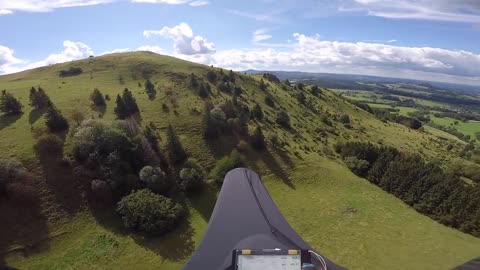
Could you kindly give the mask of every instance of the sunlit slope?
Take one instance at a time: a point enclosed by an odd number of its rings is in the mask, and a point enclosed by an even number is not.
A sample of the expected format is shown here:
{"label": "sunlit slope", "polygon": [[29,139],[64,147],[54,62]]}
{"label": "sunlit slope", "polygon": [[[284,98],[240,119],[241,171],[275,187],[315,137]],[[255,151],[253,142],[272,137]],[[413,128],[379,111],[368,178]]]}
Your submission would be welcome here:
{"label": "sunlit slope", "polygon": [[[397,124],[381,122],[371,115],[353,106],[330,91],[324,90],[319,97],[311,95],[307,86],[304,92],[308,105],[300,104],[294,95],[299,91],[272,82],[264,93],[259,87],[261,76],[252,77],[238,74],[234,84],[243,88],[243,93],[239,100],[252,108],[256,101],[262,106],[267,119],[257,123],[263,127],[267,138],[273,134],[278,136],[281,145],[260,153],[248,148],[244,155],[249,166],[261,173],[273,198],[286,218],[305,240],[333,261],[352,269],[449,269],[467,260],[480,255],[480,240],[444,226],[416,212],[399,200],[351,173],[333,154],[333,146],[337,141],[364,140],[393,146],[411,152],[419,152],[428,159],[435,158],[447,161],[453,158],[453,154],[445,150],[445,142],[432,135],[418,132]],[[35,142],[31,130],[44,126],[43,117],[32,112],[28,102],[29,89],[33,86],[45,89],[55,105],[68,117],[77,109],[88,116],[114,119],[115,97],[126,87],[132,90],[139,105],[142,125],[154,122],[161,130],[162,143],[166,142],[163,130],[172,123],[188,153],[200,161],[207,170],[213,167],[216,159],[231,151],[238,141],[231,135],[214,142],[206,142],[202,136],[202,113],[204,102],[189,85],[189,76],[192,72],[207,82],[205,75],[212,68],[169,57],[143,52],[101,56],[0,77],[0,89],[6,89],[19,98],[24,106],[24,114],[19,117],[2,117],[0,121],[0,158],[19,158],[40,178],[38,186],[43,195],[43,212],[47,217],[49,230],[46,237],[36,237],[8,243],[15,247],[41,243],[49,247],[24,255],[20,252],[9,253],[6,260],[10,265],[23,269],[160,269],[179,269],[201,238],[215,199],[215,191],[201,193],[189,201],[189,221],[168,236],[152,239],[143,239],[122,230],[117,219],[110,217],[99,218],[98,213],[91,213],[87,205],[80,203],[74,214],[65,209],[55,194],[58,190],[52,186],[36,160],[32,147]],[[94,87],[111,97],[105,112],[97,112],[90,105],[89,96]],[[289,113],[293,129],[286,131],[275,124],[275,114],[282,107]],[[156,84],[157,94],[155,100],[149,100],[142,87],[147,76]],[[83,73],[79,76],[60,78],[57,72],[70,67],[82,67]],[[232,96],[219,92],[211,84],[212,94],[209,99],[214,103],[220,103]],[[348,114],[352,121],[350,130],[336,120],[343,114]],[[274,108],[267,106],[264,101],[267,95],[275,102]],[[70,135],[67,134],[65,154],[70,154]],[[64,185],[72,185],[71,190],[83,192],[67,181]],[[326,116],[332,124],[325,124],[322,116]],[[162,109],[163,104],[167,105],[168,111]]]}

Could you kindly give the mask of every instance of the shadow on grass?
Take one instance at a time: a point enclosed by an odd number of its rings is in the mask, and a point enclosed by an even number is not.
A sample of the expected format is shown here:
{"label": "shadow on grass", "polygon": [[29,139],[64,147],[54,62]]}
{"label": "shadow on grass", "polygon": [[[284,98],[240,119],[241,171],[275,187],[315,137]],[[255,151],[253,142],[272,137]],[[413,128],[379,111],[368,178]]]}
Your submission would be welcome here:
{"label": "shadow on grass", "polygon": [[194,194],[190,195],[189,200],[191,204],[190,206],[200,213],[201,217],[207,222],[209,221],[217,200],[217,192],[215,188],[210,186],[205,186],[204,188],[198,191],[198,194]]}
{"label": "shadow on grass", "polygon": [[11,125],[17,121],[19,119],[20,119],[23,114],[24,113],[19,113],[21,114],[13,115],[4,115],[0,116],[0,130],[1,130]]}
{"label": "shadow on grass", "polygon": [[165,235],[156,237],[140,235],[133,236],[136,243],[154,252],[163,258],[173,262],[181,262],[189,258],[195,249],[195,242],[193,238],[195,233],[188,219],[180,222],[177,228]]}
{"label": "shadow on grass", "polygon": [[67,213],[72,214],[79,212],[85,205],[82,190],[73,173],[73,170],[70,164],[62,162],[61,158],[49,156],[39,156],[39,160],[48,186],[50,190],[54,195],[56,200]]}
{"label": "shadow on grass", "polygon": [[291,188],[295,190],[295,187],[290,179],[288,175],[281,166],[276,160],[274,156],[272,155],[268,149],[266,149],[260,153],[261,157],[263,161],[272,173],[279,178],[287,185]]}
{"label": "shadow on grass", "polygon": [[23,257],[27,257],[36,253],[48,250],[49,246],[49,231],[46,218],[41,211],[41,203],[37,189],[33,183],[22,183],[9,191],[9,198],[0,199],[0,265],[0,269],[10,269],[6,266],[5,257],[9,254],[15,254]]}
{"label": "shadow on grass", "polygon": [[227,134],[229,135],[223,135],[215,139],[213,139],[205,140],[206,144],[211,151],[211,153],[214,157],[216,160],[220,159],[225,156],[229,155],[236,146],[237,145],[239,140],[238,139],[235,135]]}
{"label": "shadow on grass", "polygon": [[40,118],[41,118],[44,113],[45,113],[46,109],[35,109],[31,111],[30,110],[29,117],[29,121],[30,125],[32,125]]}

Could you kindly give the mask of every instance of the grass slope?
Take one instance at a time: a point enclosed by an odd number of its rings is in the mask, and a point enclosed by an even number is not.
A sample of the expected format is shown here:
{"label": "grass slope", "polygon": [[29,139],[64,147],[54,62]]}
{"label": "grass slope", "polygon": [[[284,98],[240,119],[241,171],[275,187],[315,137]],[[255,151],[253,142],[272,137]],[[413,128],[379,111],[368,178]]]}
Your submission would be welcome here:
{"label": "grass slope", "polygon": [[[34,140],[30,129],[43,126],[43,118],[27,105],[29,88],[33,86],[42,86],[63,114],[69,116],[74,110],[81,110],[88,116],[113,119],[114,98],[127,86],[134,94],[141,111],[142,125],[152,121],[160,128],[163,143],[165,139],[164,131],[168,124],[174,125],[189,154],[199,160],[206,169],[212,168],[216,159],[229,152],[236,144],[237,138],[225,137],[215,142],[204,142],[201,133],[201,113],[204,102],[185,84],[191,72],[203,78],[209,68],[173,58],[149,53],[115,54],[37,69],[0,77],[0,89],[11,91],[25,105],[22,117],[0,117],[0,158],[19,157],[38,178],[37,184],[42,196],[42,213],[46,218],[42,235],[29,233],[28,237],[19,237],[32,230],[23,224],[11,230],[11,237],[0,242],[0,251],[9,265],[24,269],[180,269],[202,237],[215,201],[216,191],[210,190],[188,200],[189,219],[174,232],[164,237],[149,239],[123,231],[116,215],[108,213],[93,213],[84,202],[82,191],[69,176],[67,171],[54,170],[38,163],[32,150]],[[426,158],[440,158],[447,162],[456,156],[445,149],[445,143],[434,134],[421,133],[393,123],[383,123],[364,111],[358,109],[332,92],[326,90],[319,98],[306,93],[308,99],[318,111],[330,113],[330,118],[343,114],[350,114],[353,129],[348,129],[335,122],[333,129],[322,123],[319,116],[293,98],[291,89],[287,91],[271,83],[267,92],[259,91],[258,84],[261,76],[237,76],[235,83],[245,89],[241,99],[252,108],[255,101],[261,104],[267,119],[261,123],[267,136],[275,133],[285,144],[282,150],[271,148],[261,154],[250,149],[244,154],[249,166],[262,174],[268,190],[284,215],[301,236],[331,260],[352,269],[449,269],[467,260],[480,255],[480,240],[439,224],[417,213],[399,200],[351,173],[330,151],[334,143],[349,140],[365,140],[397,147],[406,151],[419,152]],[[95,86],[111,97],[105,112],[96,112],[90,105],[88,97]],[[286,132],[273,124],[275,113],[281,106],[289,112],[294,130]],[[143,90],[144,75],[149,75],[156,86],[158,92],[155,100],[149,100]],[[57,75],[59,70],[80,66],[85,72],[80,76],[61,78]],[[214,90],[211,99],[217,103],[230,97]],[[270,108],[262,102],[267,94],[276,102],[276,108]],[[71,136],[67,133],[65,153],[69,153]],[[169,112],[162,111],[162,103],[168,104]]]}

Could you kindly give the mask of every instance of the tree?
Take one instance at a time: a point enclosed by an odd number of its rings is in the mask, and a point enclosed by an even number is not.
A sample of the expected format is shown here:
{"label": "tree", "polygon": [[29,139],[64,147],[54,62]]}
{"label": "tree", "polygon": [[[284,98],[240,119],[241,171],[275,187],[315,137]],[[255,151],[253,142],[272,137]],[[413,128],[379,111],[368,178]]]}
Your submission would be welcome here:
{"label": "tree", "polygon": [[231,71],[230,69],[229,73],[229,77],[231,82],[234,83],[235,83],[235,74],[232,69]]}
{"label": "tree", "polygon": [[32,106],[36,109],[43,109],[48,107],[52,104],[51,103],[50,99],[42,87],[38,87],[38,91],[33,91],[33,95],[32,92],[32,88],[31,91],[31,98],[30,96],[31,106]]}
{"label": "tree", "polygon": [[190,78],[190,86],[195,89],[196,88],[199,86],[198,79],[197,81],[196,77],[194,73],[191,73]]}
{"label": "tree", "polygon": [[179,174],[180,180],[179,185],[181,189],[187,192],[190,192],[198,189],[202,186],[203,182],[204,173],[201,167],[195,159],[190,158],[186,162],[184,168],[180,172],[180,176]]}
{"label": "tree", "polygon": [[139,112],[139,109],[135,99],[133,96],[132,92],[127,88],[125,88],[122,95],[122,99],[128,112],[128,116],[130,116],[134,114]]}
{"label": "tree", "polygon": [[156,92],[154,84],[148,79],[147,79],[144,85],[145,87],[145,91],[150,99],[154,99],[156,95]]}
{"label": "tree", "polygon": [[320,90],[318,86],[317,85],[313,85],[311,88],[311,91],[312,95],[317,96],[320,94]]}
{"label": "tree", "polygon": [[209,94],[204,84],[202,83],[201,83],[198,88],[198,95],[202,98],[207,98]]}
{"label": "tree", "polygon": [[258,103],[256,103],[253,108],[252,110],[252,114],[254,117],[255,118],[259,120],[263,119],[264,115],[263,111],[261,107]]}
{"label": "tree", "polygon": [[42,136],[38,139],[38,140],[34,146],[34,150],[37,156],[42,159],[45,158],[59,158],[63,157],[63,151],[64,143],[61,139],[61,138],[55,135],[51,134],[46,134]]}
{"label": "tree", "polygon": [[187,155],[175,131],[171,125],[170,124],[167,130],[167,144],[169,155],[170,161],[175,164],[177,164],[183,161],[187,156]]}
{"label": "tree", "polygon": [[95,88],[91,94],[90,97],[90,99],[94,105],[98,107],[102,107],[106,106],[106,102],[104,97],[103,95],[98,88]]}
{"label": "tree", "polygon": [[141,231],[152,234],[162,234],[167,232],[172,229],[175,224],[179,221],[185,211],[182,206],[163,196],[155,194],[148,190],[145,189],[134,192],[129,195],[124,197],[117,205],[117,211],[122,218],[125,227],[137,231]]}
{"label": "tree", "polygon": [[276,117],[276,123],[277,123],[283,127],[286,128],[290,128],[290,120],[289,116],[287,112],[283,110],[281,110],[277,112]]}
{"label": "tree", "polygon": [[207,73],[207,79],[210,83],[214,84],[216,82],[217,76],[216,72],[212,70],[209,70]]}
{"label": "tree", "polygon": [[274,107],[275,105],[273,99],[268,96],[266,96],[264,100],[266,105],[268,105],[270,107]]}
{"label": "tree", "polygon": [[75,109],[71,114],[71,119],[78,125],[85,119],[85,115],[84,114],[81,110],[77,109]]}
{"label": "tree", "polygon": [[239,153],[236,149],[234,149],[229,156],[226,156],[221,159],[217,161],[215,166],[211,172],[210,175],[213,180],[216,184],[221,185],[223,182],[226,173],[235,168],[241,167],[245,165]]}
{"label": "tree", "polygon": [[297,101],[301,104],[305,104],[306,98],[303,92],[298,92],[297,94],[296,92],[296,97]]}
{"label": "tree", "polygon": [[120,95],[117,95],[116,102],[116,106],[114,109],[114,111],[118,119],[123,119],[127,118],[130,114],[129,115],[129,111],[122,98]]}
{"label": "tree", "polygon": [[261,79],[260,84],[259,86],[260,90],[265,91],[267,90],[267,84],[263,81],[265,80]]}
{"label": "tree", "polygon": [[354,156],[350,157],[347,157],[344,159],[345,163],[350,170],[356,174],[361,176],[365,176],[368,171],[369,167],[370,164],[366,160],[360,159]]}
{"label": "tree", "polygon": [[45,116],[45,121],[46,125],[50,131],[51,132],[60,132],[68,129],[69,125],[66,119],[57,108],[53,105],[51,105],[47,110]]}
{"label": "tree", "polygon": [[3,90],[1,95],[0,98],[0,111],[6,114],[11,115],[16,115],[21,113],[22,111],[22,106],[20,102],[11,94],[5,90]]}
{"label": "tree", "polygon": [[142,183],[150,190],[156,193],[162,194],[168,191],[169,186],[169,182],[167,176],[163,170],[159,167],[145,166],[139,173],[139,177]]}
{"label": "tree", "polygon": [[291,84],[289,80],[287,78],[284,83],[286,84],[284,85],[291,86]]}
{"label": "tree", "polygon": [[261,150],[265,148],[265,138],[262,130],[260,126],[257,126],[251,136],[251,142],[253,147],[258,150]]}
{"label": "tree", "polygon": [[154,123],[152,122],[150,122],[145,128],[143,133],[144,133],[145,138],[147,139],[150,144],[152,148],[157,154],[160,152],[158,136],[157,135],[156,129],[157,129]]}

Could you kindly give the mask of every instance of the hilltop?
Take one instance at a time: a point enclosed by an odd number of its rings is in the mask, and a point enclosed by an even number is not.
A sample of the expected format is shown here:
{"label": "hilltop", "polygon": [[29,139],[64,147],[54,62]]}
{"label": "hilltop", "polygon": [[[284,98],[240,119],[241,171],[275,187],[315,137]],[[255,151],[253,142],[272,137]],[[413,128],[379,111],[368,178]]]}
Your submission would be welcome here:
{"label": "hilltop", "polygon": [[[0,89],[5,89],[19,99],[24,106],[22,115],[0,117],[0,159],[19,159],[35,177],[33,185],[40,198],[36,216],[21,219],[15,228],[1,227],[0,262],[21,269],[180,269],[201,238],[216,199],[217,187],[213,183],[193,196],[176,195],[175,200],[184,201],[188,217],[173,231],[161,237],[148,237],[126,231],[114,212],[99,212],[91,205],[86,188],[75,178],[72,165],[58,166],[40,162],[33,149],[37,139],[35,134],[45,129],[44,112],[33,110],[28,104],[31,87],[42,87],[70,124],[70,129],[62,134],[65,157],[72,157],[72,139],[77,125],[71,117],[79,112],[87,119],[115,120],[115,99],[126,87],[133,93],[140,111],[136,120],[143,128],[152,122],[157,130],[161,148],[165,150],[169,125],[173,126],[189,157],[195,158],[208,174],[222,157],[227,156],[237,147],[245,164],[260,173],[274,201],[295,230],[310,244],[336,263],[352,269],[449,269],[479,255],[480,239],[445,226],[417,212],[399,199],[351,172],[334,149],[337,143],[360,141],[395,147],[403,152],[420,154],[423,159],[444,165],[460,159],[455,151],[447,150],[447,145],[454,144],[454,149],[463,147],[466,143],[438,133],[415,130],[400,124],[381,120],[332,91],[322,88],[315,94],[310,86],[289,86],[268,76],[239,74],[148,52],[133,52],[102,56],[30,70],[0,77]],[[224,133],[216,140],[205,140],[204,135],[204,110],[206,101],[213,105],[229,102],[236,90],[238,95],[235,101],[252,111],[257,102],[263,110],[263,119],[247,119],[247,134],[260,126],[266,139],[266,149],[260,151],[248,144],[248,136],[241,133]],[[232,78],[231,89],[223,91],[207,78],[209,72]],[[89,98],[95,87],[108,97],[104,111],[92,106]],[[191,81],[192,74],[199,83],[210,88],[208,97],[202,99]],[[279,110],[288,112],[291,128],[283,128],[276,119]],[[146,79],[154,84],[156,92],[154,97],[145,94]],[[71,75],[59,76],[61,71],[82,70]],[[341,120],[345,114],[349,122]],[[206,180],[212,181],[210,173]]]}

